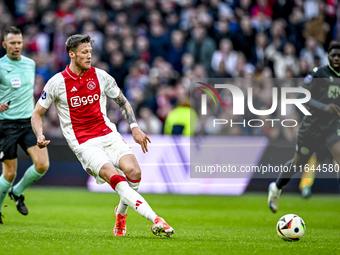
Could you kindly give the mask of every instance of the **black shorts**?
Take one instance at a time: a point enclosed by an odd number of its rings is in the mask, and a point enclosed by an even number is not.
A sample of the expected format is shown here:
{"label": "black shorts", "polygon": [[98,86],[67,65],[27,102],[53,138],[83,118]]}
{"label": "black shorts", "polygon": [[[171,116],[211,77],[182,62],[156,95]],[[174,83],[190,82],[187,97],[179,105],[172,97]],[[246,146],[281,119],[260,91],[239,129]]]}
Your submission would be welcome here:
{"label": "black shorts", "polygon": [[13,159],[17,158],[17,146],[20,145],[23,150],[27,153],[27,149],[37,144],[37,140],[35,135],[32,129],[30,119],[20,119],[18,120],[0,120],[0,161],[4,161],[6,159]]}
{"label": "black shorts", "polygon": [[317,153],[319,156],[320,160],[324,159],[330,156],[329,152],[334,145],[335,144],[340,141],[340,124],[333,127],[325,129],[311,128],[306,127],[303,123],[299,131],[297,144],[296,149],[297,154],[301,157],[310,157],[313,153]]}
{"label": "black shorts", "polygon": [[326,163],[326,162],[330,164],[333,162],[333,157],[330,151],[326,148],[320,148],[318,152],[316,153],[317,161],[320,163]]}

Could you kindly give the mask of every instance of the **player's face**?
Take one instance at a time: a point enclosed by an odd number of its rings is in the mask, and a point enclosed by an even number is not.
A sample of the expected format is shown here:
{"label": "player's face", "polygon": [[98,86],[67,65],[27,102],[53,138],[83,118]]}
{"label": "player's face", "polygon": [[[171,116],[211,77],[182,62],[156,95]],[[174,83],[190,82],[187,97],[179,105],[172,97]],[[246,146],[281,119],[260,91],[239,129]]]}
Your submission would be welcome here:
{"label": "player's face", "polygon": [[340,69],[340,49],[333,49],[329,52],[328,57],[328,59],[331,66],[335,69],[339,71]]}
{"label": "player's face", "polygon": [[23,39],[21,34],[15,34],[9,33],[5,38],[3,42],[3,47],[6,49],[7,55],[10,59],[15,60],[20,60],[23,46]]}
{"label": "player's face", "polygon": [[83,70],[87,70],[91,68],[92,50],[91,44],[89,43],[84,43],[79,45],[75,53],[74,61],[76,66],[80,69]]}

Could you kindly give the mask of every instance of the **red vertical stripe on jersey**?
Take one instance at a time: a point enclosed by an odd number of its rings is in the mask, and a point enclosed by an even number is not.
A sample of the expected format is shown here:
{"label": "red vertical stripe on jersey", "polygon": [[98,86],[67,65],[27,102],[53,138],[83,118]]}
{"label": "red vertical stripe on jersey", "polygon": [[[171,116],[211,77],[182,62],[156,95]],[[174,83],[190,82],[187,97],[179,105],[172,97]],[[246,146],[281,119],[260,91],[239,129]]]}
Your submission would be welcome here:
{"label": "red vertical stripe on jersey", "polygon": [[80,145],[90,139],[108,134],[112,131],[105,123],[102,111],[101,113],[100,100],[101,94],[99,82],[94,68],[93,67],[87,71],[81,76],[79,76],[71,72],[68,65],[65,70],[61,72],[64,78],[65,82],[67,98],[70,113],[70,117],[74,133]]}

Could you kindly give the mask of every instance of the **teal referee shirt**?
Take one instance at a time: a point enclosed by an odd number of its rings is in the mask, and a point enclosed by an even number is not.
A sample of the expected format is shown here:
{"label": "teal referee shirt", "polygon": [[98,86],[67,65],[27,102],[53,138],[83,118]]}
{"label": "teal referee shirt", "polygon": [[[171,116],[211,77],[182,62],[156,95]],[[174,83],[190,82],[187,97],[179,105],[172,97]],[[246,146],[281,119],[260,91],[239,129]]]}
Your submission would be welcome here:
{"label": "teal referee shirt", "polygon": [[33,90],[35,75],[35,62],[31,59],[21,55],[21,60],[12,60],[6,55],[0,59],[0,103],[7,103],[10,101],[9,109],[3,112],[0,112],[0,120],[11,120],[31,118],[34,108],[33,94]]}

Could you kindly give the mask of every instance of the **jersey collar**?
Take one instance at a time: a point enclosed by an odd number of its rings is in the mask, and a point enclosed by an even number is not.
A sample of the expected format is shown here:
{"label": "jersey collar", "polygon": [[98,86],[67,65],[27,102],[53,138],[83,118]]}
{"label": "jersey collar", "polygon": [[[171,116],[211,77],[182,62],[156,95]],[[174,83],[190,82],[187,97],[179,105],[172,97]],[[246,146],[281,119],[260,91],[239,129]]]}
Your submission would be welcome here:
{"label": "jersey collar", "polygon": [[70,70],[69,65],[67,65],[65,69],[66,72],[68,76],[74,80],[78,80],[80,77],[80,76],[74,73]]}
{"label": "jersey collar", "polygon": [[340,73],[334,70],[334,68],[332,68],[332,67],[329,63],[328,67],[338,76],[340,76]]}
{"label": "jersey collar", "polygon": [[80,76],[74,73],[70,70],[69,65],[67,65],[65,69],[66,74],[72,79],[75,80],[81,79],[82,76],[83,78],[88,76],[92,74],[93,73],[95,73],[95,69],[96,68],[92,67],[88,70],[86,70],[84,74]]}

